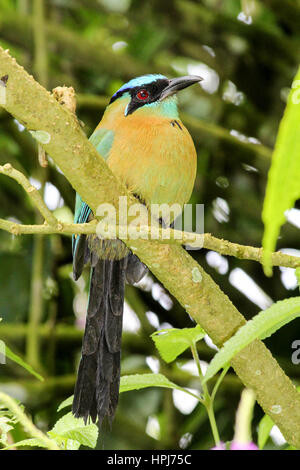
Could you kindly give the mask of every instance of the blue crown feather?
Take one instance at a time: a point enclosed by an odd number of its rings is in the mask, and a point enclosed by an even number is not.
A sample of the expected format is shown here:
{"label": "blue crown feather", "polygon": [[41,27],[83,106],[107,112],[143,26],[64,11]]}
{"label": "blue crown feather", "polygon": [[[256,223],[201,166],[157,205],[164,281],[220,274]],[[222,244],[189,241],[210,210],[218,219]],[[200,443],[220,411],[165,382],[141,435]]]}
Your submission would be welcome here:
{"label": "blue crown feather", "polygon": [[159,74],[150,74],[146,75],[140,76],[130,80],[130,81],[123,85],[122,86],[112,97],[112,99],[120,92],[124,90],[129,88],[133,88],[151,83],[159,79],[164,79],[168,78],[163,75]]}

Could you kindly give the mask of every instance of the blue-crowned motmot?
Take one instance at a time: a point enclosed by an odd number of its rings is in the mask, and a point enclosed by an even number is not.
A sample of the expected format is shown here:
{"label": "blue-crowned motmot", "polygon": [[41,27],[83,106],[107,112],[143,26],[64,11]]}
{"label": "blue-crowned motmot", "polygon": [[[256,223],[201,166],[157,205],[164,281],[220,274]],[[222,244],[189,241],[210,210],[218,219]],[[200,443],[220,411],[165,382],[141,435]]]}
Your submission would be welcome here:
{"label": "blue-crowned motmot", "polygon": [[[180,120],[178,113],[176,92],[202,80],[196,76],[186,76],[168,80],[164,75],[146,75],[131,80],[120,88],[112,97],[100,123],[91,136],[90,140],[116,176],[149,208],[153,204],[178,204],[182,207],[190,198],[196,174],[196,152],[191,136]],[[90,416],[94,423],[98,419],[100,425],[105,417],[111,422],[117,407],[119,391],[122,324],[125,282],[132,284],[137,282],[145,275],[146,267],[126,248],[121,255],[116,242],[104,242],[92,236],[80,235],[73,238],[73,270],[75,281],[79,278],[86,263],[91,262],[91,273],[89,298],[85,331],[83,340],[82,353],[75,389],[72,411],[76,417],[83,417],[86,422]],[[83,223],[89,221],[93,216],[90,207],[76,194],[75,223]]]}

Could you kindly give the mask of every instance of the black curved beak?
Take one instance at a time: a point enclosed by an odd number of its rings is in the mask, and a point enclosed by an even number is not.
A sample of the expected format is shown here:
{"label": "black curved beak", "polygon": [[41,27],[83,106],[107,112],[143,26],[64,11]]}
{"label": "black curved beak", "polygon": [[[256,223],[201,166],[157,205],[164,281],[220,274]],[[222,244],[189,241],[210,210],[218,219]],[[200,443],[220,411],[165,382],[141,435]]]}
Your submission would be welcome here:
{"label": "black curved beak", "polygon": [[178,92],[179,91],[192,85],[203,80],[202,77],[198,76],[189,75],[187,76],[180,77],[178,78],[170,79],[168,84],[163,90],[159,99],[162,100]]}

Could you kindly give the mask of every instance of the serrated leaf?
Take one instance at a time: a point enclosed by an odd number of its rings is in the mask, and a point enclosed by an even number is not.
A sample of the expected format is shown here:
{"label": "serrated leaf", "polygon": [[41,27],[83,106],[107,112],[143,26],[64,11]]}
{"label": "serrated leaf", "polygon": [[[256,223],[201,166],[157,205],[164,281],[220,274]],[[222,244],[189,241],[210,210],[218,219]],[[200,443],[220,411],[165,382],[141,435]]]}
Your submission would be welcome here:
{"label": "serrated leaf", "polygon": [[31,374],[33,375],[41,381],[44,381],[44,378],[33,369],[32,366],[27,363],[20,357],[16,354],[6,345],[5,346],[5,353],[6,357],[7,357],[18,364],[25,369]]}
{"label": "serrated leaf", "polygon": [[5,447],[1,450],[5,450],[17,447],[27,446],[40,447],[46,447],[46,445],[42,440],[35,438],[30,438],[12,444]]}
{"label": "serrated leaf", "polygon": [[265,227],[263,241],[264,254],[263,255],[264,267],[266,274],[272,274],[271,259],[271,252],[274,250],[281,226],[285,221],[285,212],[293,206],[295,202],[300,196],[300,135],[299,131],[300,113],[300,67],[293,82],[284,114],[280,124],[272,159],[271,167],[269,173],[262,215],[263,220]]}
{"label": "serrated leaf", "polygon": [[68,450],[78,450],[81,444],[76,440],[68,439],[66,443],[65,449]]}
{"label": "serrated leaf", "polygon": [[73,401],[74,395],[73,395],[69,397],[62,402],[60,404],[57,409],[57,412],[61,411],[64,408],[72,405]]}
{"label": "serrated leaf", "polygon": [[159,387],[175,389],[184,390],[174,383],[168,380],[164,375],[160,374],[148,373],[150,374],[135,374],[121,377],[120,388],[120,393],[133,390],[137,390],[150,387]]}
{"label": "serrated leaf", "polygon": [[[53,439],[59,447],[64,450],[77,450],[80,448],[81,444],[76,440],[68,439],[70,438],[65,438],[61,436],[55,435],[56,436],[52,437],[52,441]],[[51,433],[51,431],[48,432]]]}
{"label": "serrated leaf", "polygon": [[174,329],[166,329],[155,332],[151,336],[162,358],[168,363],[173,361],[188,348],[204,337],[206,333],[198,324],[195,328]]}
{"label": "serrated leaf", "polygon": [[224,346],[218,351],[209,365],[204,378],[204,384],[212,377],[222,368],[231,361],[232,358],[240,351],[256,339],[264,339],[270,336],[276,331],[284,325],[288,323],[300,315],[300,296],[277,302],[267,309],[261,312],[239,329],[235,335],[225,342]]}
{"label": "serrated leaf", "polygon": [[75,418],[71,412],[65,415],[60,419],[56,423],[52,430],[47,433],[53,439],[59,441],[69,439],[76,441],[83,445],[93,448],[96,446],[98,435],[98,428],[95,424],[91,424],[85,425],[82,418]]}
{"label": "serrated leaf", "polygon": [[263,449],[269,437],[271,430],[274,425],[274,423],[271,418],[267,415],[264,415],[262,419],[260,421],[258,427],[258,445],[259,449]]}

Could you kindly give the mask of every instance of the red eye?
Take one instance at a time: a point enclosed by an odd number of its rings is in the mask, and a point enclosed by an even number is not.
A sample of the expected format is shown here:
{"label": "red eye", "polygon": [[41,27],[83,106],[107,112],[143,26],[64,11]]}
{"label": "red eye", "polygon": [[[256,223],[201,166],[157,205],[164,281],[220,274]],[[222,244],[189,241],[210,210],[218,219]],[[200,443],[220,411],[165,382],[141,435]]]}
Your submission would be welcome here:
{"label": "red eye", "polygon": [[140,90],[137,94],[138,95],[136,95],[139,100],[146,100],[149,96],[149,92],[147,90],[143,89],[144,90]]}

